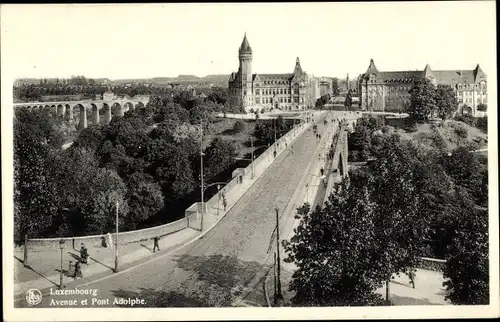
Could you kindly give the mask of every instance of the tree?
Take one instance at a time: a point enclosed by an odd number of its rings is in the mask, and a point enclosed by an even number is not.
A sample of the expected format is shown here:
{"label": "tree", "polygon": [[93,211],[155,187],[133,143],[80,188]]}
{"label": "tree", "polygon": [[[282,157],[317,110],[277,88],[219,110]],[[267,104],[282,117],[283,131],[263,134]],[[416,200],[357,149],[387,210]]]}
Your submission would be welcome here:
{"label": "tree", "polygon": [[413,87],[409,92],[411,96],[410,101],[412,102],[409,106],[407,111],[414,120],[418,122],[427,122],[430,117],[436,110],[436,90],[434,86],[427,78],[421,78],[416,80]]}
{"label": "tree", "polygon": [[233,128],[234,132],[237,133],[243,132],[245,129],[245,123],[243,121],[239,120],[237,120],[234,125]]}
{"label": "tree", "polygon": [[215,103],[223,105],[227,102],[228,98],[228,94],[227,89],[226,89],[219,87],[213,87],[207,97],[207,99]]}
{"label": "tree", "polygon": [[153,177],[147,174],[141,172],[137,172],[130,176],[127,182],[128,190],[126,196],[129,208],[129,214],[126,221],[126,229],[136,229],[137,225],[145,221],[154,215],[163,208],[163,197],[160,186],[156,183],[154,181]]}
{"label": "tree", "polygon": [[453,116],[453,114],[457,111],[458,107],[458,101],[454,90],[450,86],[446,85],[438,85],[436,92],[436,100],[437,115],[443,120],[448,119]]}
{"label": "tree", "polygon": [[350,109],[352,106],[352,92],[353,91],[349,90],[345,100],[344,103],[344,107],[348,109]]}
{"label": "tree", "polygon": [[367,189],[361,185],[354,184],[349,180],[344,180],[330,197],[323,210],[319,208],[311,212],[308,204],[298,209],[296,218],[301,220],[291,240],[282,242],[288,255],[285,262],[293,262],[299,267],[293,274],[290,290],[295,291],[295,295],[292,299],[293,304],[299,306],[356,306],[379,305],[383,304],[382,297],[374,292],[390,272],[385,272],[388,268],[381,265],[376,255],[376,249],[373,205],[369,197]]}
{"label": "tree", "polygon": [[487,104],[481,103],[477,106],[477,110],[480,111],[486,111],[487,109]]}
{"label": "tree", "polygon": [[234,159],[237,155],[236,150],[234,146],[231,142],[225,141],[219,138],[214,138],[209,147],[205,151],[204,163],[206,170],[206,174],[208,178],[214,177],[229,167],[234,163]]}
{"label": "tree", "polygon": [[26,233],[33,237],[42,237],[46,235],[53,222],[54,216],[59,205],[57,189],[58,181],[54,174],[57,167],[54,162],[55,151],[62,145],[62,135],[56,128],[54,121],[48,114],[41,111],[35,111],[29,112],[24,110],[17,111],[14,121],[14,237],[16,242],[22,242]]}
{"label": "tree", "polygon": [[489,304],[489,283],[488,238],[488,210],[485,208],[476,208],[472,202],[467,202],[467,198],[465,195],[461,207],[457,207],[455,213],[455,233],[451,244],[448,249],[448,254],[446,258],[446,263],[443,276],[447,279],[443,284],[446,288],[448,292],[446,298],[450,300],[453,304],[464,305],[485,305]]}

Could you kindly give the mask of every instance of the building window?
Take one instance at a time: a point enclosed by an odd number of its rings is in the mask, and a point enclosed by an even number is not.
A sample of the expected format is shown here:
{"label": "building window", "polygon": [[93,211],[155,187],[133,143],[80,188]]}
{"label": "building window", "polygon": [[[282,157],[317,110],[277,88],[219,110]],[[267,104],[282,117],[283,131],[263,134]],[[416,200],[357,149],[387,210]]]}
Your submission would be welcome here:
{"label": "building window", "polygon": [[256,98],[256,104],[260,104],[260,98]]}
{"label": "building window", "polygon": [[260,89],[257,89],[256,91],[256,95],[260,95]]}

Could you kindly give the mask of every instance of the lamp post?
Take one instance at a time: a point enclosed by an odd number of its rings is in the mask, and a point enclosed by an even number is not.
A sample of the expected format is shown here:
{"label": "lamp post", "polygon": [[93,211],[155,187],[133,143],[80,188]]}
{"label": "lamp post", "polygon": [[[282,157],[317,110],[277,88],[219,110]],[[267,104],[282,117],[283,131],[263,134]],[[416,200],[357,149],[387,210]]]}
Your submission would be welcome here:
{"label": "lamp post", "polygon": [[60,253],[60,278],[59,289],[62,289],[63,285],[63,255],[64,243],[65,243],[64,239],[60,239],[59,243]]}
{"label": "lamp post", "polygon": [[274,122],[274,156],[276,157],[277,152],[276,149],[276,126],[277,120],[275,117]]}
{"label": "lamp post", "polygon": [[277,272],[277,279],[276,292],[274,300],[275,300],[275,304],[277,304],[281,306],[283,300],[283,296],[281,290],[280,269],[280,249],[279,244],[280,240],[279,233],[279,209],[275,207],[276,215],[276,236],[277,248],[276,252]]}
{"label": "lamp post", "polygon": [[119,223],[119,203],[120,202],[116,201],[116,216],[115,220],[116,228],[115,247],[114,246],[115,252],[115,262],[114,271],[115,273],[118,272],[118,241]]}
{"label": "lamp post", "polygon": [[217,209],[217,216],[219,215],[219,211],[220,197],[220,186],[221,185],[217,184],[217,192],[218,196]]}
{"label": "lamp post", "polygon": [[204,180],[203,175],[204,177],[203,170],[203,155],[204,157],[203,148],[203,128],[202,119],[200,122],[200,131],[201,135],[200,144],[200,170],[201,190],[201,219],[200,230],[203,231],[203,226],[204,206]]}

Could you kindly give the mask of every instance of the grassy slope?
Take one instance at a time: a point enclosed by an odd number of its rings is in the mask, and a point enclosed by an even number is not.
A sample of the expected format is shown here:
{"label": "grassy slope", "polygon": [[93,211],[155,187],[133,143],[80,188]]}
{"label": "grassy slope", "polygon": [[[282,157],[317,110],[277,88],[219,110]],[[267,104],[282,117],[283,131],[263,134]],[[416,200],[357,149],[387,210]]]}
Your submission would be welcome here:
{"label": "grassy slope", "polygon": [[[430,146],[435,146],[435,136],[442,138],[446,144],[447,149],[451,150],[461,145],[465,145],[472,142],[476,142],[479,149],[487,148],[487,134],[474,127],[459,121],[450,120],[445,122],[441,127],[440,125],[422,124],[418,125],[416,132],[411,132],[409,133],[401,129],[396,129],[396,132],[400,134],[404,138],[411,139],[423,145]],[[461,137],[456,129],[461,127],[467,130],[467,137]]]}

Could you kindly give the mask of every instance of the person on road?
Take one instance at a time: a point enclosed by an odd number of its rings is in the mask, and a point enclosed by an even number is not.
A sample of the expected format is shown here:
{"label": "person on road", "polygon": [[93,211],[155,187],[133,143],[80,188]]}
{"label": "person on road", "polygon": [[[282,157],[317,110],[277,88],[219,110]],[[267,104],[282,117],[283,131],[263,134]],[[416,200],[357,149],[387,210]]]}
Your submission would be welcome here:
{"label": "person on road", "polygon": [[80,252],[80,256],[82,263],[88,264],[88,257],[89,257],[87,248],[85,247],[83,243],[82,242]]}
{"label": "person on road", "polygon": [[103,248],[107,248],[107,244],[106,239],[103,235],[101,238],[101,245]]}
{"label": "person on road", "polygon": [[157,248],[159,252],[160,250],[159,245],[159,241],[160,237],[159,236],[155,236],[153,239],[154,243],[153,252],[157,251],[156,250]]}
{"label": "person on road", "polygon": [[409,274],[408,274],[410,279],[410,283],[412,286],[412,288],[415,288],[415,272],[414,270],[410,270]]}
{"label": "person on road", "polygon": [[112,247],[113,249],[113,242],[111,234],[108,232],[107,235],[108,239],[108,243],[111,249]]}
{"label": "person on road", "polygon": [[321,176],[325,175],[324,174],[324,169],[322,168],[321,167],[320,172]]}

